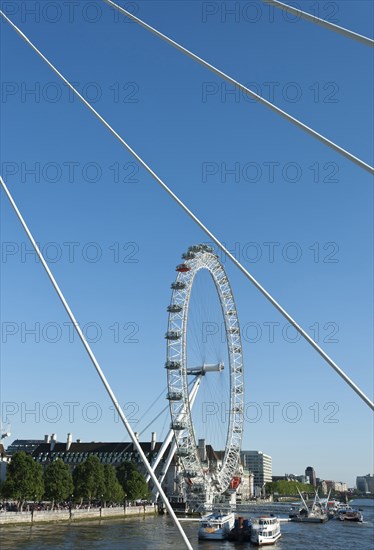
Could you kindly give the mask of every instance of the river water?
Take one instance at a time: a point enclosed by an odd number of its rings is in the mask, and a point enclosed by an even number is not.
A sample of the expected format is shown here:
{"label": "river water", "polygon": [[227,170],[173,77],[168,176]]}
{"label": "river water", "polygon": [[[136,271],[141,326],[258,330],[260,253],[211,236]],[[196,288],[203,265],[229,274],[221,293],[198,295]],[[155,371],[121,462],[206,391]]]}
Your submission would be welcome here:
{"label": "river water", "polygon": [[[0,550],[24,549],[29,550],[71,549],[88,550],[164,550],[168,549],[183,550],[185,547],[172,521],[166,516],[147,516],[143,518],[82,522],[71,524],[60,523],[44,525],[3,527],[0,532]],[[363,509],[364,523],[354,523],[331,520],[324,524],[303,524],[290,522],[281,524],[282,538],[272,548],[278,550],[374,550],[374,500],[355,501],[352,505]],[[194,549],[199,550],[235,550],[249,548],[249,544],[235,544],[224,541],[200,542],[197,539],[198,522],[188,520],[181,523]],[[240,512],[244,517],[255,514],[252,512]],[[271,504],[268,511],[271,513]]]}

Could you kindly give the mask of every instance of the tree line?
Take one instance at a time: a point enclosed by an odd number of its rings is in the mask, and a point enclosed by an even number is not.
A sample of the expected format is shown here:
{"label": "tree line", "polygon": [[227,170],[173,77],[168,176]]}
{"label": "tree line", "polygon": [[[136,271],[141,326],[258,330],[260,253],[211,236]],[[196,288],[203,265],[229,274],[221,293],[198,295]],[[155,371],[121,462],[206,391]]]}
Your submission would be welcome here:
{"label": "tree line", "polygon": [[56,503],[69,502],[82,503],[87,500],[89,504],[94,501],[100,501],[101,506],[106,506],[107,503],[118,504],[123,502],[149,498],[149,490],[144,477],[132,462],[124,462],[117,468],[108,464],[103,465],[97,456],[92,455],[83,462],[77,465],[72,474],[68,465],[59,458],[44,468],[29,455],[24,452],[16,452],[8,466],[6,478],[0,487],[0,493],[3,499],[16,500],[18,509],[22,511],[25,501],[39,502],[43,499],[52,502],[52,508]]}
{"label": "tree line", "polygon": [[310,493],[314,495],[314,487],[310,484],[304,484],[297,481],[289,480],[279,480],[274,482],[266,483],[265,488],[267,494],[276,494],[284,496],[298,496],[298,489],[303,493]]}

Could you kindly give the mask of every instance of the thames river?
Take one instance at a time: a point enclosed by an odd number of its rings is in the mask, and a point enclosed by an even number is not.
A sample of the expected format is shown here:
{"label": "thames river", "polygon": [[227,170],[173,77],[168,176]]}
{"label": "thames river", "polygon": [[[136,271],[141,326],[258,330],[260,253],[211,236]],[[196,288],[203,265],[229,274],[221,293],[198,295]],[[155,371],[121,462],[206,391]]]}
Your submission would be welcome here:
{"label": "thames river", "polygon": [[[89,550],[117,550],[121,549],[138,550],[161,550],[168,549],[181,550],[185,547],[171,520],[166,516],[145,516],[144,518],[82,522],[71,524],[58,523],[54,524],[14,527],[2,527],[0,534],[0,550],[24,549],[29,550],[70,549]],[[324,524],[304,524],[288,522],[281,525],[282,537],[272,548],[276,550],[374,550],[374,500],[356,501],[353,505],[362,509],[364,516],[364,523],[354,523],[331,520]],[[198,522],[183,520],[183,527],[194,549],[205,550],[225,550],[251,547],[247,544],[235,544],[227,542],[198,542],[197,537]],[[247,513],[241,511],[240,515],[255,515]],[[271,505],[268,510],[271,514]]]}

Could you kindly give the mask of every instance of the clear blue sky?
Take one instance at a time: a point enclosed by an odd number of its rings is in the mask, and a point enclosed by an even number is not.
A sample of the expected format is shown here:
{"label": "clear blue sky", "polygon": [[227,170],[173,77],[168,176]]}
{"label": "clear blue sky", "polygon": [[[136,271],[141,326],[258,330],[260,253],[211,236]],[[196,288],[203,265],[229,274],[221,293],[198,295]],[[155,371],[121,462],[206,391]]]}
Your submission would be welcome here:
{"label": "clear blue sky", "polygon": [[[133,23],[125,22],[100,0],[69,8],[54,2],[2,2],[5,11],[96,108],[243,263],[372,399],[373,391],[373,184],[371,176],[266,109],[230,89],[224,82]],[[165,386],[165,334],[171,283],[181,254],[190,244],[208,240],[107,131],[7,24],[1,21],[1,153],[2,173],[80,323],[86,326],[94,350],[114,390],[130,417],[139,419]],[[373,164],[373,52],[369,48],[304,21],[291,22],[278,9],[273,12],[261,2],[177,2],[141,1],[127,3],[140,17],[360,157]],[[273,474],[300,473],[311,464],[319,477],[354,483],[356,477],[373,471],[372,412],[304,341],[292,342],[294,331],[227,259],[225,264],[235,294],[244,342],[247,413],[243,449],[259,449],[273,456]],[[39,263],[27,251],[31,248],[3,193],[1,213],[2,249],[1,312],[2,329],[1,390],[3,421],[8,419],[13,438],[40,438],[55,431],[61,441],[69,431],[83,440],[128,440],[125,430],[113,418],[109,400]],[[373,26],[373,6],[370,1],[300,2],[307,12],[319,5],[319,15],[370,37]],[[160,437],[169,421],[163,416],[154,427]],[[236,5],[240,8],[234,15],[226,11]],[[153,412],[165,406],[163,396]]]}

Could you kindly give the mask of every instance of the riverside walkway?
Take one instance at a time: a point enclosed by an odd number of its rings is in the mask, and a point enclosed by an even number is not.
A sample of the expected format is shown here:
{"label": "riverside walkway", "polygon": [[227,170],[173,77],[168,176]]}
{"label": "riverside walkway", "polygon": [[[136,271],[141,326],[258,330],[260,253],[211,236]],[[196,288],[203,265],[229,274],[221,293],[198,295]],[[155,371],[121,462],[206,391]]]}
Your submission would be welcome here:
{"label": "riverside walkway", "polygon": [[67,522],[84,520],[107,519],[138,516],[148,514],[155,514],[157,511],[157,507],[153,505],[133,505],[135,506],[99,508],[77,509],[52,510],[17,512],[0,512],[0,526],[6,525],[23,524],[43,523],[50,522],[58,522],[62,521]]}

